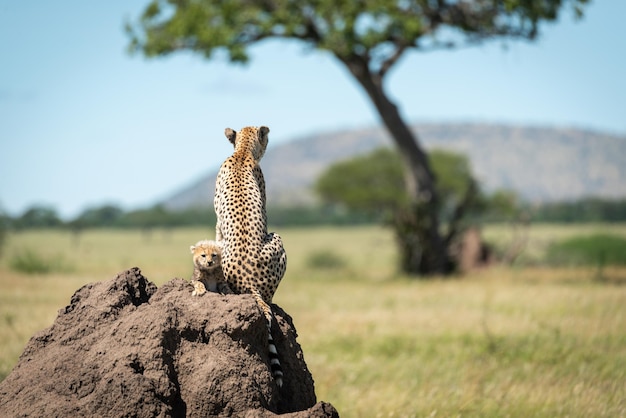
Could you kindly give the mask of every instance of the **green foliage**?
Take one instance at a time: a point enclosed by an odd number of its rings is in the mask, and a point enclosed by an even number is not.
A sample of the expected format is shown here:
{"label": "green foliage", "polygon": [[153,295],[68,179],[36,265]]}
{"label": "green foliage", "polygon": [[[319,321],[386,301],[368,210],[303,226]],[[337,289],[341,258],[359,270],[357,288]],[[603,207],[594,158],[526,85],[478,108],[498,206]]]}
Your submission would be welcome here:
{"label": "green foliage", "polygon": [[148,228],[155,227],[159,225],[164,225],[171,226],[174,216],[167,211],[161,206],[156,206],[152,208],[137,210],[130,212],[120,219],[120,225],[125,225],[123,224],[138,226],[144,228]]}
{"label": "green foliage", "polygon": [[442,217],[445,219],[450,219],[454,210],[460,205],[463,200],[467,198],[468,193],[473,193],[471,200],[467,208],[467,212],[482,212],[484,208],[484,197],[477,189],[474,193],[472,189],[477,184],[477,180],[474,178],[468,158],[464,155],[444,150],[440,150],[434,149],[429,154],[429,158],[437,180],[436,186],[441,200],[442,210]]}
{"label": "green foliage", "polygon": [[328,249],[312,251],[308,256],[306,262],[306,266],[312,270],[329,270],[342,269],[347,266],[346,260],[338,255],[333,251]]}
{"label": "green foliage", "polygon": [[370,212],[378,212],[401,206],[406,203],[406,197],[402,165],[398,153],[386,148],[381,148],[368,154],[334,164],[327,169],[318,179],[315,185],[315,189],[327,203],[343,205],[351,210]]}
{"label": "green foliage", "polygon": [[576,201],[547,203],[533,209],[533,220],[541,222],[619,222],[626,221],[626,199],[614,199],[616,200],[597,198],[584,198]]}
{"label": "green foliage", "polygon": [[114,206],[107,205],[102,207],[88,209],[76,219],[68,223],[68,226],[76,230],[84,228],[101,228],[105,227],[124,228],[137,228],[148,229],[158,227],[173,227],[197,225],[215,224],[215,215],[213,210],[208,208],[196,208],[183,211],[171,211],[166,209],[161,205],[157,205],[150,208],[133,210],[134,211],[125,212]]}
{"label": "green foliage", "polygon": [[[371,154],[333,165],[318,179],[316,186],[319,193],[330,206],[320,207],[268,207],[268,216],[271,225],[281,226],[346,225],[374,223],[388,215],[388,208],[403,204],[404,185],[397,154],[387,149],[380,149]],[[16,218],[0,214],[0,257],[2,253],[2,245],[10,228],[20,230],[57,227],[67,227],[76,231],[88,228],[138,228],[173,227],[215,224],[215,213],[209,208],[198,208],[181,211],[170,211],[161,206],[127,212],[115,206],[107,205],[88,209],[74,219],[65,223],[57,217],[54,208],[32,207]],[[550,203],[533,209],[533,221],[570,222],[611,222],[626,221],[626,200],[606,200],[594,198],[587,198],[576,202]],[[434,150],[431,157],[442,190],[441,194],[449,206],[457,202],[468,183],[468,166],[465,157]],[[500,190],[490,195],[478,195],[470,217],[499,221],[511,219],[518,212],[521,205],[517,196],[512,191]]]}
{"label": "green foliage", "polygon": [[342,225],[349,225],[370,224],[376,221],[375,216],[367,213],[344,210],[342,208],[334,207],[302,206],[304,207],[269,207],[267,210],[269,224],[274,227],[293,226],[308,226],[331,225],[341,226]]}
{"label": "green foliage", "polygon": [[555,265],[595,265],[599,266],[610,265],[626,265],[626,239],[617,235],[603,234],[595,234],[587,236],[577,236],[554,244],[548,249],[547,256],[548,262]]}
{"label": "green foliage", "polygon": [[[351,210],[388,216],[409,203],[409,199],[405,190],[403,166],[399,155],[396,151],[386,148],[381,148],[368,154],[334,164],[321,174],[315,185],[315,189],[326,203],[342,205]],[[449,218],[452,212],[466,196],[470,188],[475,182],[468,159],[463,155],[443,150],[432,150],[429,154],[431,165],[437,179],[437,188],[442,204],[442,217]],[[487,201],[485,197],[479,194],[474,199],[471,209],[478,212],[483,211]]]}
{"label": "green foliage", "polygon": [[0,260],[3,255],[6,242],[9,225],[11,220],[9,216],[4,213],[0,209]]}
{"label": "green foliage", "polygon": [[[318,178],[315,187],[322,200],[331,205],[339,205],[358,213],[368,213],[387,223],[393,227],[400,250],[399,262],[401,270],[424,276],[428,275],[437,263],[437,249],[432,245],[431,224],[425,204],[412,204],[404,186],[402,162],[399,153],[383,148],[368,154],[333,164]],[[473,176],[467,156],[443,150],[432,150],[429,154],[430,165],[437,179],[436,191],[439,198],[438,219],[445,228],[445,245],[453,243],[471,218],[506,216],[515,211],[516,199],[512,192],[499,191],[492,198],[481,193]],[[455,269],[455,261],[451,258],[444,262],[443,271],[449,272]]]}
{"label": "green foliage", "polygon": [[12,226],[17,229],[40,228],[53,228],[62,226],[62,222],[59,217],[55,209],[45,206],[33,206],[25,211],[21,216],[17,218],[12,222]]}
{"label": "green foliage", "polygon": [[9,267],[16,272],[28,274],[46,274],[58,272],[70,272],[72,269],[64,260],[61,256],[56,256],[48,258],[42,256],[36,252],[30,249],[27,249],[16,252],[9,261]]}
{"label": "green foliage", "polygon": [[75,228],[98,227],[107,227],[114,226],[124,214],[123,210],[116,206],[112,205],[105,205],[101,207],[90,208],[86,210],[74,220],[69,225]]}
{"label": "green foliage", "polygon": [[490,218],[499,220],[512,218],[520,211],[521,203],[519,198],[516,193],[510,190],[499,189],[494,192],[488,197],[486,202],[487,210],[487,214]]}
{"label": "green foliage", "polygon": [[444,201],[460,199],[467,191],[471,183],[475,182],[468,159],[465,155],[449,151],[439,149],[435,149],[429,152],[429,158],[431,162],[433,170],[437,179],[437,185],[440,196]]}
{"label": "green foliage", "polygon": [[[320,49],[329,51],[342,60],[349,60],[357,56],[367,61],[371,70],[381,70],[397,61],[398,57],[407,49],[448,48],[465,44],[474,44],[492,38],[511,38],[534,39],[541,21],[556,21],[564,0],[505,0],[484,2],[441,2],[407,1],[401,2],[388,0],[362,1],[345,0],[337,1],[317,0],[299,1],[291,0],[259,1],[234,0],[225,2],[207,0],[185,1],[152,0],[144,10],[139,20],[134,23],[127,22],[126,30],[130,38],[129,50],[142,52],[147,56],[165,55],[182,50],[189,50],[211,59],[216,50],[224,50],[232,62],[246,62],[248,58],[247,48],[254,43],[269,38],[287,38],[301,40]],[[569,0],[577,15],[582,15],[582,8],[589,0]]]}
{"label": "green foliage", "polygon": [[[178,227],[204,225],[215,225],[216,217],[212,208],[193,208],[181,211],[170,211],[159,205],[149,208],[126,212],[114,206],[105,206],[88,209],[76,218],[67,222],[59,221],[53,225],[70,229],[78,233],[85,229],[92,228],[133,228],[148,229],[160,227]],[[351,225],[371,223],[375,222],[376,218],[370,214],[343,210],[339,208],[308,206],[304,207],[268,207],[268,217],[270,224],[277,226],[308,226],[325,224],[336,225]],[[17,229],[24,230],[41,228],[41,222],[24,222],[20,218],[12,219],[7,216],[3,224],[0,217],[0,256],[3,233],[12,225]]]}

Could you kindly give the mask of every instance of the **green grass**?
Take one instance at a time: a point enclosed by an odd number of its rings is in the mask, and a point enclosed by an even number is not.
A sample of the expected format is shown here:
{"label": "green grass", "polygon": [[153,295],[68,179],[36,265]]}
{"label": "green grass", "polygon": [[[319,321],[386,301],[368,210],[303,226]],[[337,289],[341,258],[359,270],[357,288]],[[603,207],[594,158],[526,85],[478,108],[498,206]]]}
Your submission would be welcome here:
{"label": "green grass", "polygon": [[308,267],[312,270],[335,270],[342,269],[346,267],[346,261],[330,249],[326,249],[313,252],[308,256],[306,262]]}
{"label": "green grass", "polygon": [[72,268],[64,261],[62,256],[57,255],[49,258],[44,258],[32,249],[24,249],[16,252],[9,261],[9,267],[14,271],[26,274],[47,274],[55,272],[71,272]]}
{"label": "green grass", "polygon": [[[512,268],[498,266],[462,277],[423,281],[410,279],[397,272],[394,240],[389,231],[376,227],[296,229],[280,229],[288,254],[288,270],[274,300],[293,317],[306,360],[314,378],[318,399],[333,403],[343,417],[417,417],[440,416],[487,417],[626,417],[626,286],[619,285],[626,276],[625,266],[604,266],[605,282],[596,281],[596,267],[551,267],[544,264],[549,246],[575,236],[609,232],[626,238],[626,225],[558,226],[542,225],[528,231],[528,246],[521,263]],[[168,233],[156,232],[149,238],[136,231],[85,231],[78,242],[69,233],[45,231],[9,235],[6,257],[0,261],[0,378],[10,372],[30,335],[52,323],[58,310],[68,304],[73,292],[87,282],[111,279],[118,271],[134,266],[141,267],[144,275],[159,285],[175,276],[189,278],[192,268],[188,247],[199,239],[213,237],[207,230],[175,229]],[[37,255],[45,259],[58,256],[74,267],[71,272],[27,275],[9,269],[10,255],[21,248],[39,249]],[[514,235],[507,226],[492,226],[483,232],[492,242],[505,247]]]}
{"label": "green grass", "polygon": [[610,234],[603,233],[599,234],[577,236],[558,242],[549,247],[547,257],[550,262],[554,264],[565,265],[593,265],[597,266],[612,265],[626,265],[626,238]]}
{"label": "green grass", "polygon": [[503,253],[516,242],[526,243],[524,251],[519,258],[517,265],[530,265],[545,264],[549,262],[549,248],[555,244],[575,238],[599,234],[613,236],[626,239],[626,224],[595,224],[591,223],[578,225],[536,224],[529,228],[514,227],[506,224],[489,226],[483,231],[485,239],[496,246],[499,252]]}

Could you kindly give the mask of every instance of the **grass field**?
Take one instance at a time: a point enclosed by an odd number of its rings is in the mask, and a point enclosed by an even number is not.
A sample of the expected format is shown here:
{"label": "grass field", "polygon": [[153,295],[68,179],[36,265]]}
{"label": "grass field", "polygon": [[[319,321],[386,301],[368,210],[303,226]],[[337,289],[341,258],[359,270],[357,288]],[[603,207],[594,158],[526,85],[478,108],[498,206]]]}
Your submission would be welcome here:
{"label": "grass field", "polygon": [[[281,229],[289,259],[288,271],[273,301],[293,316],[306,360],[315,380],[318,399],[333,403],[343,417],[530,417],[626,417],[626,285],[626,267],[611,266],[578,268],[549,268],[541,262],[550,243],[573,236],[608,232],[626,237],[626,225],[587,225],[583,226],[535,226],[530,231],[527,250],[515,267],[498,266],[453,279],[413,280],[396,272],[394,244],[390,231],[375,227],[296,229]],[[0,378],[7,376],[32,333],[52,324],[58,310],[68,304],[73,292],[86,283],[111,279],[119,271],[138,265],[145,276],[159,285],[173,277],[189,278],[191,271],[189,244],[212,235],[208,229],[156,231],[149,236],[138,231],[86,231],[77,239],[68,232],[40,231],[9,235],[0,266]],[[13,271],[12,261],[29,254],[54,267],[49,274],[26,274]],[[502,247],[514,237],[507,226],[491,226],[484,231],[486,238]]]}

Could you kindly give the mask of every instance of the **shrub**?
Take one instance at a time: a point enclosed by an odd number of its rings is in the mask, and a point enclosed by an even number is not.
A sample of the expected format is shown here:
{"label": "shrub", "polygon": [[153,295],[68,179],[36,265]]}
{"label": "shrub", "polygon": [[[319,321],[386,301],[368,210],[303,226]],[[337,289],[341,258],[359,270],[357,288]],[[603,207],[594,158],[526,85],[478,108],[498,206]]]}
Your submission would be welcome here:
{"label": "shrub", "polygon": [[53,257],[49,259],[44,257],[29,249],[18,251],[10,260],[9,263],[10,268],[14,271],[27,274],[47,274],[55,272],[66,272],[71,270],[71,267],[59,256]]}
{"label": "shrub", "polygon": [[554,244],[548,249],[547,255],[547,259],[550,264],[561,265],[626,265],[626,239],[617,235],[603,234],[594,234],[594,235],[574,237]]}
{"label": "shrub", "polygon": [[319,250],[309,254],[306,262],[307,266],[312,269],[340,269],[346,267],[346,263],[344,259],[333,252],[329,250]]}

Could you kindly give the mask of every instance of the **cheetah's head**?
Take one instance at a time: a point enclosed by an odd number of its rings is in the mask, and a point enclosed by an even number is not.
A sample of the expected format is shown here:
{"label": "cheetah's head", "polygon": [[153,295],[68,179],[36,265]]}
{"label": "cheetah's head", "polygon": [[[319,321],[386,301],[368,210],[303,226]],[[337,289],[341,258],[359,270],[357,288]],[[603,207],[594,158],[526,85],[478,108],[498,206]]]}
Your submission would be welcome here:
{"label": "cheetah's head", "polygon": [[211,270],[220,266],[221,264],[222,250],[222,246],[219,242],[208,240],[201,240],[194,245],[190,246],[190,250],[193,256],[193,260],[194,266],[201,270]]}
{"label": "cheetah's head", "polygon": [[246,150],[251,152],[255,160],[258,161],[262,158],[268,144],[268,138],[269,128],[265,126],[261,126],[259,127],[246,127],[237,132],[230,128],[225,128],[225,135],[235,148],[235,150]]}

